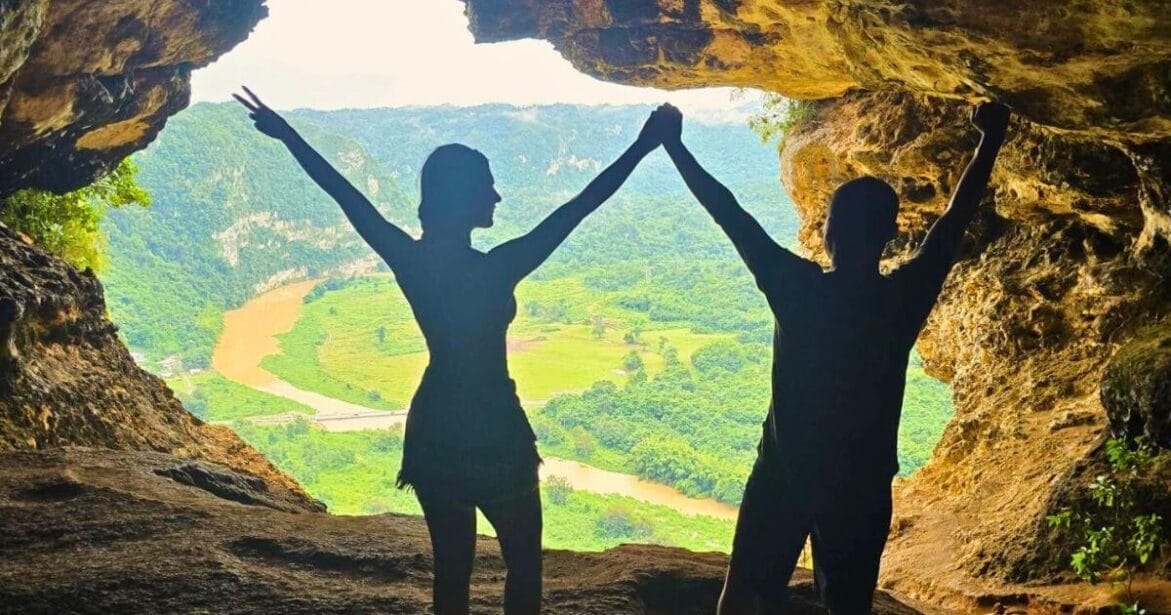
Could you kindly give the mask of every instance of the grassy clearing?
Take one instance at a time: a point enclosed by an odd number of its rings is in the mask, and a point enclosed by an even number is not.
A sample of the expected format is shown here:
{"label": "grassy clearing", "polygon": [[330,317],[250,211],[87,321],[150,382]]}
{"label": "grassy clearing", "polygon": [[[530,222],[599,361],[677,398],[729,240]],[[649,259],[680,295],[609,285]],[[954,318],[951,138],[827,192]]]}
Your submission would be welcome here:
{"label": "grassy clearing", "polygon": [[205,371],[182,379],[167,380],[167,384],[172,388],[188,410],[193,414],[207,421],[231,421],[247,417],[291,413],[314,414],[314,410],[297,402],[262,392],[226,379],[214,372]]}
{"label": "grassy clearing", "polygon": [[[373,408],[396,409],[407,406],[427,363],[425,344],[406,301],[392,280],[379,275],[354,281],[305,304],[294,330],[280,336],[281,354],[264,358],[262,366],[295,386]],[[624,357],[633,350],[641,354],[649,374],[662,370],[662,357],[649,350],[665,338],[686,361],[698,347],[732,335],[698,334],[677,323],[658,324],[662,329],[647,330],[644,316],[608,304],[604,293],[588,289],[578,278],[562,278],[557,280],[524,282],[517,290],[519,313],[510,332],[510,371],[517,383],[519,395],[529,406],[563,392],[583,390],[601,379],[623,384],[628,376],[621,370]],[[627,343],[627,333],[638,328],[640,343]]]}
{"label": "grassy clearing", "polygon": [[[239,422],[234,425],[238,433],[280,467],[291,474],[315,497],[326,503],[333,514],[377,514],[391,512],[419,515],[421,511],[413,494],[397,489],[394,485],[401,459],[401,432],[397,430],[373,430],[337,433],[315,428],[304,422],[280,426],[259,426]],[[685,515],[667,507],[648,504],[631,498],[563,489],[559,498],[543,488],[544,540],[545,547],[581,550],[602,550],[626,542],[642,542],[677,546],[700,551],[727,551],[731,543],[734,522],[707,517]],[[492,534],[492,527],[481,516],[478,527],[481,533]]]}

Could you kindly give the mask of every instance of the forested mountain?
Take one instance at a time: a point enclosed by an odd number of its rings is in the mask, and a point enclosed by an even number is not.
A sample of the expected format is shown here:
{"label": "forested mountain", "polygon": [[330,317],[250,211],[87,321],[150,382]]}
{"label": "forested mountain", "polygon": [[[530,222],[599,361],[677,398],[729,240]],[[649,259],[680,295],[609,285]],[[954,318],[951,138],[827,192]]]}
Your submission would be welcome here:
{"label": "forested mountain", "polygon": [[[173,118],[155,144],[138,156],[140,182],[155,198],[150,209],[113,210],[103,225],[109,236],[109,265],[103,277],[110,309],[129,345],[153,358],[179,353],[189,366],[206,364],[225,308],[238,305],[256,293],[290,279],[359,268],[371,269],[375,262],[337,210],[299,169],[283,147],[255,131],[240,110],[226,105],[199,105]],[[403,218],[405,197],[399,187],[358,143],[310,124],[299,125],[303,132],[389,215]]]}
{"label": "forested mountain", "polygon": [[[110,236],[109,270],[104,276],[111,311],[129,344],[154,359],[178,353],[188,365],[206,365],[223,309],[234,307],[259,291],[294,278],[373,269],[379,264],[348,226],[335,204],[302,173],[281,145],[253,130],[243,110],[233,103],[196,105],[173,118],[153,146],[136,157],[140,181],[155,197],[151,209],[111,211],[105,226]],[[294,125],[376,203],[390,219],[416,232],[417,173],[427,154],[438,145],[457,141],[478,148],[490,158],[504,201],[497,211],[497,227],[476,235],[481,246],[489,246],[528,228],[575,193],[629,145],[652,108],[648,106],[555,106],[524,108],[490,104],[479,107],[406,108],[326,112],[301,110],[287,114]],[[729,245],[690,196],[665,155],[656,152],[643,164],[619,194],[575,234],[538,275],[547,276],[590,268],[590,280],[609,286],[646,276],[649,265],[669,287],[691,292],[737,286],[730,314],[761,306]],[[796,225],[794,213],[776,179],[776,153],[742,124],[712,124],[689,121],[686,136],[695,151],[783,241],[791,241]],[[761,332],[768,324],[759,315],[725,322]],[[688,303],[663,295],[656,308],[686,313]],[[726,321],[726,315],[710,304],[705,320]]]}

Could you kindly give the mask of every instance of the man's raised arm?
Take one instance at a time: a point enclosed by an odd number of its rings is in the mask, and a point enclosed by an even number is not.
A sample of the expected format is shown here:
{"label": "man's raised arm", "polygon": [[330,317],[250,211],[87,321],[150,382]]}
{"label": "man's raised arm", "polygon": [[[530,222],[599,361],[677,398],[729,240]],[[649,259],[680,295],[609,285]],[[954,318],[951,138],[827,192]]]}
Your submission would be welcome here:
{"label": "man's raised arm", "polygon": [[998,103],[986,102],[979,105],[972,111],[971,122],[983,134],[974,155],[964,172],[945,212],[932,227],[913,260],[926,259],[944,267],[950,267],[967,228],[975,216],[986,191],[995,161],[1005,138],[1010,115],[1009,107]]}

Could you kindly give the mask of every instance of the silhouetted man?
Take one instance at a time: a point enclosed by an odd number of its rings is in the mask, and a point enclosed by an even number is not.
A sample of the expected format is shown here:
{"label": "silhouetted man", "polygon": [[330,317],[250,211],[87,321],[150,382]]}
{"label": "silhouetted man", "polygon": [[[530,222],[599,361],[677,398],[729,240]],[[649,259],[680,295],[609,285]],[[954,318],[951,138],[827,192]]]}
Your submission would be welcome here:
{"label": "silhouetted man", "polygon": [[879,271],[880,257],[897,230],[898,195],[887,183],[869,176],[849,181],[834,191],[823,238],[833,266],[827,270],[782,248],[739,206],[731,192],[707,173],[681,143],[681,116],[676,108],[659,119],[663,143],[692,192],[732,241],[766,297],[776,319],[772,402],[741,506],[728,573],[719,608],[720,614],[773,612],[782,608],[791,575],[808,536],[812,539],[815,574],[825,605],[835,614],[869,613],[891,516],[890,482],[897,471],[897,434],[909,354],[951,268],[966,228],[976,214],[1011,115],[1004,105],[985,103],[973,110],[972,122],[984,135],[947,208],[913,258],[886,276]]}

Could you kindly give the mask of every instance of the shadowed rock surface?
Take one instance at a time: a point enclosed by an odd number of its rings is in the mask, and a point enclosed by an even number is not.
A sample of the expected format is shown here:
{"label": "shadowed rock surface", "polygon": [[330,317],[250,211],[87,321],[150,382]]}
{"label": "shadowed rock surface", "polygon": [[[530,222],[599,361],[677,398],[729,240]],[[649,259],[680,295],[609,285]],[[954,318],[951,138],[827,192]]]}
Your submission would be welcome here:
{"label": "shadowed rock surface", "polygon": [[[341,517],[311,512],[315,504],[283,488],[206,463],[198,466],[239,487],[235,495],[224,498],[217,489],[170,480],[163,475],[190,474],[191,463],[165,454],[70,448],[48,451],[0,453],[0,612],[39,613],[79,612],[390,613],[429,613],[431,570],[430,544],[422,518],[396,515]],[[545,552],[547,613],[584,614],[713,614],[726,562],[725,556],[652,546],[625,545],[602,553]],[[495,539],[481,538],[472,586],[474,613],[500,613],[504,569]],[[813,588],[807,572],[794,581],[797,599],[789,613],[804,615],[825,612],[809,600]],[[876,611],[883,615],[912,615],[919,612],[882,594]],[[240,493],[255,501],[281,502],[281,506],[241,504]]]}
{"label": "shadowed rock surface", "polygon": [[254,25],[268,13],[261,0],[146,1],[140,0],[105,0],[98,2],[35,0],[0,0],[0,198],[26,186],[62,192],[82,187],[109,171],[124,157],[146,146],[164,126],[167,118],[189,105],[191,71],[210,63],[247,37]]}
{"label": "shadowed rock surface", "polygon": [[36,248],[0,224],[0,450],[49,448],[70,445],[167,452],[178,457],[209,460],[262,478],[300,493],[300,487],[226,427],[207,425],[187,412],[163,381],[137,366],[116,333],[117,327],[107,319],[101,284],[91,272],[80,273],[65,262]]}

